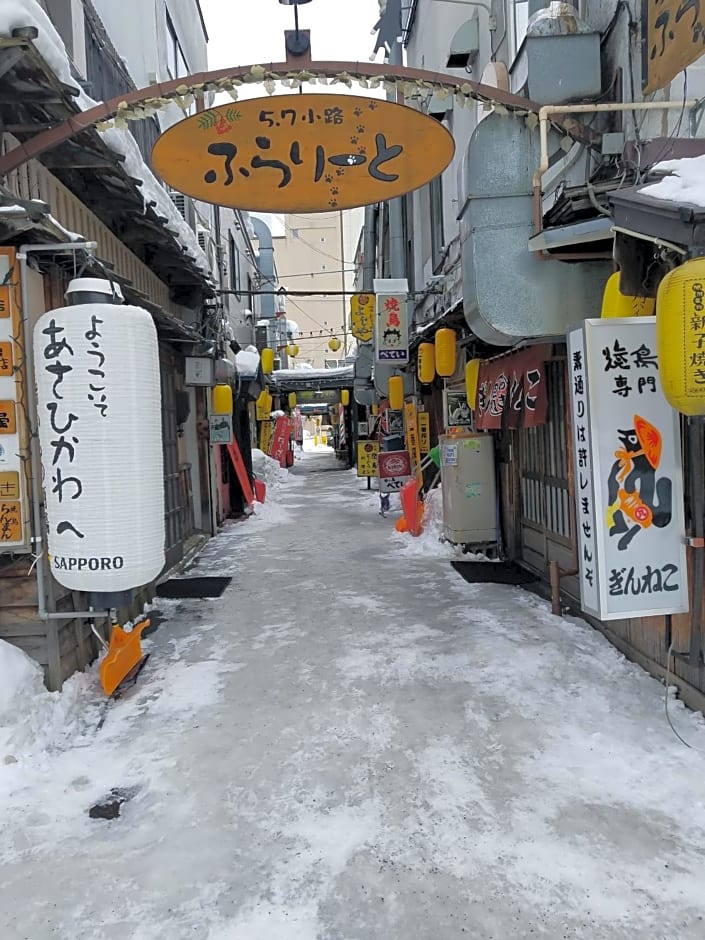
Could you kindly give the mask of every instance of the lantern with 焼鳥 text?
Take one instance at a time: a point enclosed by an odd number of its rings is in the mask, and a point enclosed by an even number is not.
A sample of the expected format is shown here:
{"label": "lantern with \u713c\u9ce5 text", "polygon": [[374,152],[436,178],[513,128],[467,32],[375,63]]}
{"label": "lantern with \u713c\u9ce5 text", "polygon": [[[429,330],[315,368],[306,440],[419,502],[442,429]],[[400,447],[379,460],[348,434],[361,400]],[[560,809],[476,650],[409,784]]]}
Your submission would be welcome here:
{"label": "lantern with \u713c\u9ce5 text", "polygon": [[55,579],[70,590],[108,593],[126,591],[148,583],[157,577],[165,565],[164,481],[159,350],[153,318],[142,308],[93,301],[51,310],[39,318],[33,333],[40,443],[45,486],[49,568]]}

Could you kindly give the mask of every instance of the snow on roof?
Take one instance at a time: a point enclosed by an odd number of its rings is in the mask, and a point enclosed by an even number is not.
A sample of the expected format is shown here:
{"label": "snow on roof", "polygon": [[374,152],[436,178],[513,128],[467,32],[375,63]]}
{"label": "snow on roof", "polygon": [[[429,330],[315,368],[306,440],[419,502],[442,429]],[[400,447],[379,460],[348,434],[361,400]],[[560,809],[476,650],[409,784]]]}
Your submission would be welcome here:
{"label": "snow on roof", "polygon": [[685,203],[699,207],[705,208],[705,155],[696,157],[675,159],[661,162],[655,165],[652,172],[662,172],[671,174],[654,184],[641,187],[640,193],[656,199],[681,203]]}
{"label": "snow on roof", "polygon": [[[146,209],[149,203],[155,203],[155,212],[168,220],[166,226],[202,272],[209,273],[207,257],[200,247],[196,235],[181,216],[170,197],[145,162],[134,137],[128,130],[112,128],[98,132],[109,149],[125,158],[124,168],[128,175],[141,182],[140,190]],[[76,87],[76,81],[72,78],[70,61],[63,42],[47,15],[41,8],[36,0],[3,0],[0,4],[0,36],[10,36],[13,29],[35,25],[40,33],[34,43],[38,51],[60,80],[65,84]],[[77,105],[85,111],[99,104],[78,88]]]}

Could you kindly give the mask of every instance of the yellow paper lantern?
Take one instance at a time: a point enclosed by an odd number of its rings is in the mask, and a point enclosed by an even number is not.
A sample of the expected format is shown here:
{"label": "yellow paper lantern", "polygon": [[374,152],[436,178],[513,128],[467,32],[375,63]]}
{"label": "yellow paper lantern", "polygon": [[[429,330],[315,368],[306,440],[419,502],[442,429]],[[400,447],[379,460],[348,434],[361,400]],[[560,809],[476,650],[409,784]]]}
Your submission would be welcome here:
{"label": "yellow paper lantern", "polygon": [[476,401],[480,366],[482,365],[482,359],[473,359],[466,364],[465,371],[465,378],[466,396],[469,407],[474,410]]}
{"label": "yellow paper lantern", "polygon": [[223,415],[232,415],[233,411],[233,397],[232,386],[225,384],[219,384],[213,387],[212,397],[213,413]]}
{"label": "yellow paper lantern", "polygon": [[419,345],[418,352],[418,356],[417,373],[419,381],[423,384],[430,384],[434,380],[436,372],[435,351],[434,343],[426,342]]}
{"label": "yellow paper lantern", "polygon": [[622,294],[619,288],[620,278],[619,272],[615,272],[609,278],[604,289],[601,313],[602,318],[634,317],[639,316],[652,316],[654,313],[656,300],[652,298]]}
{"label": "yellow paper lantern", "polygon": [[348,406],[350,402],[350,394],[348,389],[342,389],[341,392],[341,402],[344,407]]}
{"label": "yellow paper lantern", "polygon": [[297,397],[295,392],[291,392],[288,396],[288,400],[289,408],[293,410],[297,404]]}
{"label": "yellow paper lantern", "polygon": [[335,352],[339,350],[341,346],[341,341],[336,337],[334,336],[329,339],[328,346],[331,351]]}
{"label": "yellow paper lantern", "polygon": [[371,407],[371,412],[373,416],[377,416],[379,413],[379,405],[374,403]]}
{"label": "yellow paper lantern", "polygon": [[273,349],[269,348],[266,348],[261,351],[261,363],[263,374],[271,374],[273,370],[275,354]]}
{"label": "yellow paper lantern", "polygon": [[292,344],[289,351],[289,355],[293,358],[297,357],[300,351],[298,345],[294,344]]}
{"label": "yellow paper lantern", "polygon": [[686,415],[697,416],[705,415],[705,366],[700,363],[702,352],[700,342],[705,329],[705,258],[697,258],[686,262],[666,275],[659,285],[656,302],[656,320],[657,352],[661,385],[666,399],[673,408]]}
{"label": "yellow paper lantern", "polygon": [[397,375],[389,377],[389,404],[391,409],[397,411],[402,410],[404,402],[404,382],[402,376]]}
{"label": "yellow paper lantern", "polygon": [[442,377],[449,377],[453,375],[455,371],[456,359],[456,335],[455,331],[449,328],[443,328],[438,330],[435,336],[435,365],[437,374]]}

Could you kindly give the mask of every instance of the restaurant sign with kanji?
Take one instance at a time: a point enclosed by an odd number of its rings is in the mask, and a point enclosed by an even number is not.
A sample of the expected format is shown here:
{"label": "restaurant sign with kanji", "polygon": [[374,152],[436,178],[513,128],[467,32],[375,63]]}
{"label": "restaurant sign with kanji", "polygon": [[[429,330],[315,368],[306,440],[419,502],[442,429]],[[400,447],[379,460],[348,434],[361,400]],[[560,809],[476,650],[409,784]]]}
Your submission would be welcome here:
{"label": "restaurant sign with kanji", "polygon": [[568,334],[568,367],[571,396],[577,532],[582,610],[604,621],[687,612],[689,603],[686,560],[679,414],[666,402],[660,386],[656,346],[655,317],[590,320]]}
{"label": "restaurant sign with kanji", "polygon": [[0,248],[0,552],[9,551],[20,552],[29,548],[29,521],[26,474],[28,452],[23,423],[24,409],[22,403],[24,399],[23,390],[25,358],[22,328],[22,300],[14,248]]}
{"label": "restaurant sign with kanji", "polygon": [[409,334],[407,309],[408,283],[406,279],[374,279],[374,288],[376,307],[375,358],[376,362],[394,366],[403,366],[409,363]]}
{"label": "restaurant sign with kanji", "polygon": [[171,187],[201,201],[253,211],[282,212],[321,212],[359,207],[404,195],[430,182],[449,165],[455,150],[453,137],[441,123],[415,109],[387,101],[347,95],[311,94],[248,100],[200,112],[172,126],[158,138],[151,153],[154,171]]}

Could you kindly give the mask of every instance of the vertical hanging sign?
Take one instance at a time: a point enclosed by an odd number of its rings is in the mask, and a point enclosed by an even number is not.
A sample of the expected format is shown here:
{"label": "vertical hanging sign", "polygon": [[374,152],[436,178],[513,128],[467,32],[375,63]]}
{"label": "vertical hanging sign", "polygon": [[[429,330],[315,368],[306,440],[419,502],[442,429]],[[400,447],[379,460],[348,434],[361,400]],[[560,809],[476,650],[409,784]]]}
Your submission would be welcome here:
{"label": "vertical hanging sign", "polygon": [[26,430],[19,404],[22,399],[24,376],[24,366],[19,275],[16,266],[14,249],[0,247],[0,552],[11,550],[19,551],[28,547],[28,523],[27,498],[22,460],[28,456],[23,441]]}
{"label": "vertical hanging sign", "polygon": [[406,279],[374,279],[374,289],[376,305],[375,330],[375,359],[379,363],[395,366],[403,366],[409,363],[409,339],[407,305],[408,283]]}
{"label": "vertical hanging sign", "polygon": [[569,333],[574,455],[581,572],[581,597],[583,610],[603,620],[687,612],[688,600],[679,415],[665,400],[659,380],[654,317],[586,320],[582,328]]}
{"label": "vertical hanging sign", "polygon": [[592,472],[589,404],[587,390],[587,372],[585,358],[585,339],[582,327],[568,333],[568,364],[572,412],[573,457],[576,501],[576,521],[582,609],[598,617],[599,597],[597,578],[596,524]]}
{"label": "vertical hanging sign", "polygon": [[427,412],[419,412],[417,418],[418,418],[419,436],[420,451],[422,455],[428,453],[430,449],[430,414]]}

